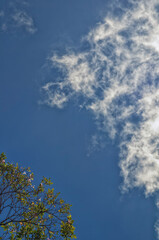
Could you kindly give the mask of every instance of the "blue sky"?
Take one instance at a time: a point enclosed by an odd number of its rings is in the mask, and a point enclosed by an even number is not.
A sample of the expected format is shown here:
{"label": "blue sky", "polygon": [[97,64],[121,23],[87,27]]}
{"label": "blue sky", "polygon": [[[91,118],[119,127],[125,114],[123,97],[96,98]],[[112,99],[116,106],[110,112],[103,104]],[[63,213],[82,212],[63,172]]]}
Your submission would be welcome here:
{"label": "blue sky", "polygon": [[159,17],[157,1],[142,1],[74,0],[40,0],[24,1],[0,0],[0,34],[1,44],[0,67],[0,152],[4,151],[10,161],[17,162],[23,166],[30,166],[37,182],[44,176],[51,177],[56,190],[61,192],[64,199],[72,205],[72,213],[76,228],[77,239],[84,240],[95,240],[99,239],[120,240],[153,240],[157,239],[157,234],[159,175],[158,153],[159,143],[158,137],[159,127],[159,93],[158,86],[159,32],[158,27]]}

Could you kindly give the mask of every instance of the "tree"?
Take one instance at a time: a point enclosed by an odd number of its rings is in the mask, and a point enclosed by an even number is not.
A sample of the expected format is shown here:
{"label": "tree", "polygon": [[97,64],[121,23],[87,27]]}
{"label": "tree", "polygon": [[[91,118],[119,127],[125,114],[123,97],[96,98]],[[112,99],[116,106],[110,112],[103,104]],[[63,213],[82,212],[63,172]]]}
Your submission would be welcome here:
{"label": "tree", "polygon": [[29,240],[62,239],[68,240],[76,237],[74,233],[75,228],[73,225],[73,221],[70,213],[70,209],[71,205],[67,204],[59,197],[59,193],[55,194],[54,192],[54,188],[50,188],[52,182],[48,179],[44,177],[38,186],[33,185],[33,180],[34,176],[32,172],[31,174],[30,168],[19,167],[17,163],[16,165],[5,161],[6,157],[3,152],[0,156],[0,225],[3,229],[4,232],[0,231],[0,239],[20,240],[24,239]]}

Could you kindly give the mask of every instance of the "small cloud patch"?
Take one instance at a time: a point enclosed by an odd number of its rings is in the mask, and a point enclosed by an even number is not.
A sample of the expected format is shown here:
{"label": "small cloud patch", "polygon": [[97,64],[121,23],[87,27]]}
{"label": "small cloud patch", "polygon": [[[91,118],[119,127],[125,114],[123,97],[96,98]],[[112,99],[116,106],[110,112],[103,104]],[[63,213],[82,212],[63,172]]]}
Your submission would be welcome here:
{"label": "small cloud patch", "polygon": [[26,12],[22,11],[17,11],[12,17],[13,20],[15,24],[15,27],[19,28],[23,28],[24,29],[29,33],[34,34],[37,30],[34,25],[34,23],[32,17],[27,14]]}
{"label": "small cloud patch", "polygon": [[8,5],[6,9],[4,11],[3,8],[0,12],[0,24],[2,32],[14,32],[21,29],[22,30],[30,34],[34,34],[37,30],[35,23],[32,16],[29,13],[28,9],[29,5],[22,1],[21,2],[17,1],[13,2],[8,2]]}

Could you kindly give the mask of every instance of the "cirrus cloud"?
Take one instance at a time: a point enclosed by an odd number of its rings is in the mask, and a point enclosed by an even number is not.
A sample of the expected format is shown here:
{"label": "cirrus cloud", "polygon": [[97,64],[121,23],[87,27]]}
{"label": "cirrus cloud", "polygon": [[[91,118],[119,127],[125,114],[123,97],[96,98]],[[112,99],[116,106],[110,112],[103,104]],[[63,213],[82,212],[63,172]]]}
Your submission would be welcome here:
{"label": "cirrus cloud", "polygon": [[98,122],[101,122],[102,129],[107,132],[112,139],[116,138],[120,139],[119,143],[120,149],[120,162],[121,174],[123,178],[123,190],[126,191],[134,187],[140,188],[144,190],[146,197],[159,191],[159,84],[159,6],[156,0],[148,1],[149,0],[137,1],[131,0],[129,8],[118,7],[121,11],[120,15],[115,15],[111,12],[93,29],[85,37],[82,44],[87,43],[87,49],[74,51],[68,51],[67,54],[61,56],[54,54],[50,57],[50,61],[53,68],[58,68],[61,72],[61,78],[46,84],[43,89],[46,95],[45,103],[53,107],[55,106],[61,108],[75,96],[84,98],[84,104],[85,108],[92,112]]}
{"label": "cirrus cloud", "polygon": [[20,28],[24,28],[28,33],[33,34],[37,31],[37,30],[34,24],[32,17],[28,15],[25,11],[19,10],[20,11],[15,11],[17,12],[13,14],[12,17],[13,20],[15,24],[15,27]]}
{"label": "cirrus cloud", "polygon": [[1,30],[4,32],[9,32],[14,30],[21,29],[28,33],[33,34],[37,31],[37,29],[35,25],[35,23],[32,17],[28,12],[27,6],[28,7],[29,5],[24,1],[13,1],[15,2],[10,2],[6,3],[7,5],[7,7],[6,8],[1,10],[0,12],[1,24],[0,22]]}

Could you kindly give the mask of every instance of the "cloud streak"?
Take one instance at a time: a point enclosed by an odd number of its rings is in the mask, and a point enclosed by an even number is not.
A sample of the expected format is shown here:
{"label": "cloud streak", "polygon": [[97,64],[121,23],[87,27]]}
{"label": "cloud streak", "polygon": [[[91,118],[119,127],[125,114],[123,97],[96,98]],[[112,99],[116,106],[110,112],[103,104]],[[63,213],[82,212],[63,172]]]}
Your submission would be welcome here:
{"label": "cloud streak", "polygon": [[[121,174],[123,178],[123,190],[126,191],[134,187],[140,188],[144,190],[146,197],[159,191],[159,84],[159,6],[156,0],[149,1],[144,0],[142,1],[129,1],[129,8],[118,7],[120,14],[116,15],[110,12],[100,23],[85,36],[82,45],[85,50],[69,51],[64,55],[61,56],[54,54],[49,58],[53,68],[58,68],[61,72],[61,78],[46,84],[43,89],[46,95],[45,103],[53,107],[55,106],[61,108],[73,97],[75,96],[84,98],[84,106],[93,113],[97,121],[100,122],[103,130],[108,132],[112,139],[116,138],[120,139],[120,162]],[[157,233],[159,228],[156,225]]]}

